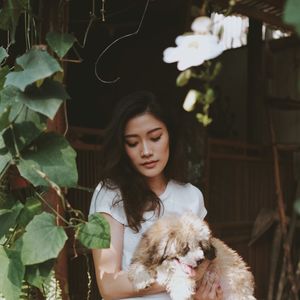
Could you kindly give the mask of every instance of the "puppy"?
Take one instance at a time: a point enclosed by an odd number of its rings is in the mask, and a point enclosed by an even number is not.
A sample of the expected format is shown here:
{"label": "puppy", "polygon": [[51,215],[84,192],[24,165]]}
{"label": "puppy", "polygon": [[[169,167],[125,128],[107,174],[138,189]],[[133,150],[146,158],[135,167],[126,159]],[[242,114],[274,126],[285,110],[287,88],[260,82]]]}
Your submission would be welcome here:
{"label": "puppy", "polygon": [[204,273],[205,279],[209,281],[214,277],[216,271],[220,279],[220,283],[223,293],[223,300],[255,300],[254,293],[254,279],[246,264],[238,254],[219,239],[212,237],[208,224],[197,216],[191,213],[186,213],[181,216],[173,215],[161,218],[148,229],[143,235],[134,253],[129,270],[129,278],[133,283],[134,287],[138,290],[146,288],[156,281],[160,284],[165,286],[170,295],[173,300],[192,300],[196,290],[196,282],[201,279],[205,265],[209,263],[209,271]]}

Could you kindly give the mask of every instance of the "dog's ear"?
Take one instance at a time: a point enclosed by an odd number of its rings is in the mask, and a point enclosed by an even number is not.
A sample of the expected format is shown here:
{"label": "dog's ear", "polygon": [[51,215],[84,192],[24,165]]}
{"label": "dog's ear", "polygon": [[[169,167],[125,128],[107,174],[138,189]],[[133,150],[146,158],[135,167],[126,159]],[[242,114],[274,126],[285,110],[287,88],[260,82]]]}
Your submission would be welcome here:
{"label": "dog's ear", "polygon": [[201,247],[204,253],[204,257],[209,260],[213,260],[216,256],[216,249],[212,244],[210,240],[206,240],[208,241],[200,241]]}
{"label": "dog's ear", "polygon": [[[174,242],[174,238],[173,236],[171,237],[167,235],[160,239],[156,237],[152,237],[147,234],[143,234],[143,238],[146,254],[145,252],[144,263],[147,266],[159,265],[160,264],[167,258],[171,255],[170,254],[176,251],[176,248]],[[147,258],[145,261],[145,257]]]}

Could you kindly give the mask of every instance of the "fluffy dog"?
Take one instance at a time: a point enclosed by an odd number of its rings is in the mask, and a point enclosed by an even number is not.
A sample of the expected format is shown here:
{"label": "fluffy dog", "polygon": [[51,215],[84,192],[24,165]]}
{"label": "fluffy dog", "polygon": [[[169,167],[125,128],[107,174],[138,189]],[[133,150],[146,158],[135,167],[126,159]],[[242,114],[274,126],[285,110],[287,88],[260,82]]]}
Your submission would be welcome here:
{"label": "fluffy dog", "polygon": [[255,300],[254,293],[254,282],[253,277],[246,264],[238,254],[219,239],[212,237],[208,224],[192,213],[186,213],[181,216],[175,215],[161,218],[155,223],[144,233],[138,246],[133,256],[129,270],[129,278],[133,283],[134,287],[138,290],[146,288],[156,281],[160,284],[165,286],[170,295],[173,300],[188,300],[192,299],[196,289],[196,283],[203,271],[205,261],[209,263],[209,271],[203,273],[207,281],[214,277],[214,272],[217,272],[220,279],[220,283],[223,293],[223,300]]}

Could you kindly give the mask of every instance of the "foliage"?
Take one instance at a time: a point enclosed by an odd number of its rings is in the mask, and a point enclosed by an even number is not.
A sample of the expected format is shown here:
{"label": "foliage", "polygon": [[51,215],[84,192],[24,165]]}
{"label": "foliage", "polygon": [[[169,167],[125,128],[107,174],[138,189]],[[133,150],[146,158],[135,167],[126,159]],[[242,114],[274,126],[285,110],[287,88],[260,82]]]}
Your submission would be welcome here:
{"label": "foliage", "polygon": [[[59,295],[53,295],[53,287],[57,282],[54,277],[54,268],[56,260],[71,233],[86,248],[100,248],[109,247],[110,241],[109,227],[106,221],[98,215],[92,215],[87,222],[81,212],[73,209],[68,202],[61,188],[76,187],[78,178],[76,163],[76,153],[62,134],[47,131],[48,119],[54,119],[60,107],[69,97],[62,83],[63,70],[62,63],[63,58],[76,40],[74,36],[67,33],[51,32],[46,35],[47,45],[37,45],[29,47],[34,41],[28,40],[26,52],[15,59],[14,67],[10,65],[14,58],[10,53],[10,45],[14,42],[19,19],[23,14],[28,18],[34,19],[29,0],[6,0],[0,12],[0,29],[8,31],[10,38],[7,48],[0,47],[0,206],[0,295],[7,300],[23,299],[23,291],[35,287],[45,294],[46,299],[58,299]],[[47,194],[51,189],[56,192],[69,219],[65,219],[47,200]],[[23,192],[15,192],[14,187],[18,182]]]}
{"label": "foliage", "polygon": [[298,34],[299,36],[300,34],[300,17],[299,13],[300,9],[300,2],[297,0],[287,0],[285,4],[283,18],[284,22],[288,24],[293,25]]}

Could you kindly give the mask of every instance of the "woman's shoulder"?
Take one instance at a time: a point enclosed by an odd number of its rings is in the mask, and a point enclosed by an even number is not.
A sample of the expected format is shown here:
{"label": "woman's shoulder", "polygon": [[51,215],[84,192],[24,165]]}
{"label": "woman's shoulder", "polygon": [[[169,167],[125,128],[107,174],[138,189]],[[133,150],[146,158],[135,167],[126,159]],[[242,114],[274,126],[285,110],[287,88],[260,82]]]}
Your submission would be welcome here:
{"label": "woman's shoulder", "polygon": [[194,185],[190,183],[183,183],[172,179],[171,181],[170,179],[170,183],[171,189],[172,189],[178,192],[190,193],[201,194],[202,196],[202,193],[200,189]]}
{"label": "woman's shoulder", "polygon": [[90,206],[89,214],[97,212],[107,213],[108,214],[121,223],[124,224],[126,223],[126,219],[121,195],[119,188],[115,185],[104,182],[100,182],[96,187],[93,194]]}
{"label": "woman's shoulder", "polygon": [[166,207],[169,211],[173,211],[180,213],[187,210],[191,211],[199,216],[203,219],[207,212],[204,203],[203,195],[199,188],[194,185],[190,183],[181,183],[177,181],[172,180],[170,183],[170,192],[168,196],[169,201],[164,202]]}

